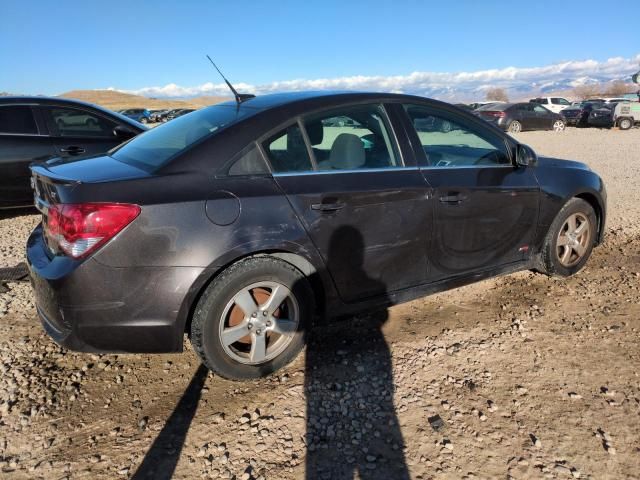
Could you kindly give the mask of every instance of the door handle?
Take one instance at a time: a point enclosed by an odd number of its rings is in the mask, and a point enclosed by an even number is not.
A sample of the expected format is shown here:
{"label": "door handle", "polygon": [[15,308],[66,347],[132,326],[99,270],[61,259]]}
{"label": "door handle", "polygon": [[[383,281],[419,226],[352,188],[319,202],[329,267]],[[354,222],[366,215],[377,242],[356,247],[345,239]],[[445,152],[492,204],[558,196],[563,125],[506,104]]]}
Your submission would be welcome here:
{"label": "door handle", "polygon": [[66,153],[72,154],[72,155],[84,153],[85,149],[81,147],[75,146],[67,146],[69,147],[61,148],[60,150],[61,152]]}
{"label": "door handle", "polygon": [[469,198],[466,195],[462,194],[455,194],[453,195],[448,195],[439,197],[439,201],[442,203],[449,204],[459,204],[463,202]]}
{"label": "door handle", "polygon": [[312,204],[310,209],[323,212],[332,212],[337,211],[345,207],[345,203],[321,203],[317,204]]}

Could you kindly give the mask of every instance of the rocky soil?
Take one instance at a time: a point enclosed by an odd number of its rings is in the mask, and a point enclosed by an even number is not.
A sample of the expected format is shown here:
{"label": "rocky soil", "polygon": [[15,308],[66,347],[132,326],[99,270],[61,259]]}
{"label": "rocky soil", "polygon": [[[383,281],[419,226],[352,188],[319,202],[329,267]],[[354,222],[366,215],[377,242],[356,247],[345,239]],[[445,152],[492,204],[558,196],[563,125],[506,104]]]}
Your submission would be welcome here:
{"label": "rocky soil", "polygon": [[[0,477],[13,479],[112,478],[336,479],[357,478],[391,479],[398,478],[639,478],[640,466],[640,128],[626,132],[590,129],[569,129],[563,133],[542,132],[522,133],[517,137],[543,154],[585,161],[606,179],[609,198],[608,236],[583,271],[571,279],[554,279],[526,272],[487,281],[316,330],[306,351],[289,367],[270,378],[248,383],[231,383],[205,372],[189,348],[181,355],[93,355],[73,353],[57,347],[43,333],[36,316],[28,283],[11,283],[0,298]],[[22,262],[25,237],[39,219],[29,211],[6,213],[0,219],[0,268]]]}

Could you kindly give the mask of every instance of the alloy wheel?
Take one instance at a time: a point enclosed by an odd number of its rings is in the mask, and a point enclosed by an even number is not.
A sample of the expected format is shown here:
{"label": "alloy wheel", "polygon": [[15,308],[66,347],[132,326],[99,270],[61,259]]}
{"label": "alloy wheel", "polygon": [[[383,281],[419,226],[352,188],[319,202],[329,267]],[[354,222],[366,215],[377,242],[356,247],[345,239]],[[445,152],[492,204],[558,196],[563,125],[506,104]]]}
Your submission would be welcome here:
{"label": "alloy wheel", "polygon": [[219,336],[223,349],[228,356],[239,363],[250,365],[262,364],[276,357],[286,349],[293,339],[298,329],[300,317],[300,310],[296,299],[292,292],[286,286],[276,282],[264,281],[249,285],[237,292],[225,307],[219,326]]}
{"label": "alloy wheel", "polygon": [[589,244],[591,240],[591,228],[589,219],[583,213],[574,213],[566,219],[557,237],[556,247],[558,259],[563,266],[567,267],[571,267],[580,262],[588,250]]}
{"label": "alloy wheel", "polygon": [[559,120],[558,120],[554,122],[553,126],[553,130],[557,132],[563,131],[565,128],[565,124],[563,121]]}
{"label": "alloy wheel", "polygon": [[518,133],[520,132],[522,127],[521,126],[520,122],[516,121],[513,121],[509,126],[509,131],[512,133]]}

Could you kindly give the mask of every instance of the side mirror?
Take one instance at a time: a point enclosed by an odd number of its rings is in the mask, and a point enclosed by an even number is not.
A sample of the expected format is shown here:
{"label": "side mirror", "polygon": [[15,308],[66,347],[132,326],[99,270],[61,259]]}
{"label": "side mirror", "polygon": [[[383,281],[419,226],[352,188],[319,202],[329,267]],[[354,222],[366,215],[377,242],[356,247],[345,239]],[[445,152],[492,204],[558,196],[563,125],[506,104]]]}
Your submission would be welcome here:
{"label": "side mirror", "polygon": [[122,125],[117,125],[113,130],[113,135],[118,138],[124,141],[129,139],[135,136],[137,134],[128,128]]}
{"label": "side mirror", "polygon": [[537,156],[533,149],[529,146],[522,144],[518,144],[516,151],[516,162],[518,166],[525,166],[534,165],[537,161]]}

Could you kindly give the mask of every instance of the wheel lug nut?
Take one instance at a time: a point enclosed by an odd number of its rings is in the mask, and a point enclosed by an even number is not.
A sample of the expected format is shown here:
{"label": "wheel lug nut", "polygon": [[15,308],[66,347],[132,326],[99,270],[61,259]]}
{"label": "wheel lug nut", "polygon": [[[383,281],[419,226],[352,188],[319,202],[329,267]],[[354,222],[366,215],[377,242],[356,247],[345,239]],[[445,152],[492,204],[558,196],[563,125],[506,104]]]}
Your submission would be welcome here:
{"label": "wheel lug nut", "polygon": [[268,326],[271,326],[272,324],[272,323],[270,320],[266,322],[267,327]]}
{"label": "wheel lug nut", "polygon": [[252,317],[255,317],[253,318],[257,317],[257,313],[255,312],[253,312],[252,315]]}
{"label": "wheel lug nut", "polygon": [[256,332],[258,335],[261,335],[262,331],[261,329],[257,329]]}
{"label": "wheel lug nut", "polygon": [[267,312],[265,311],[262,312],[263,316],[267,316]]}
{"label": "wheel lug nut", "polygon": [[252,323],[248,323],[247,328],[250,329],[254,326],[253,325]]}

